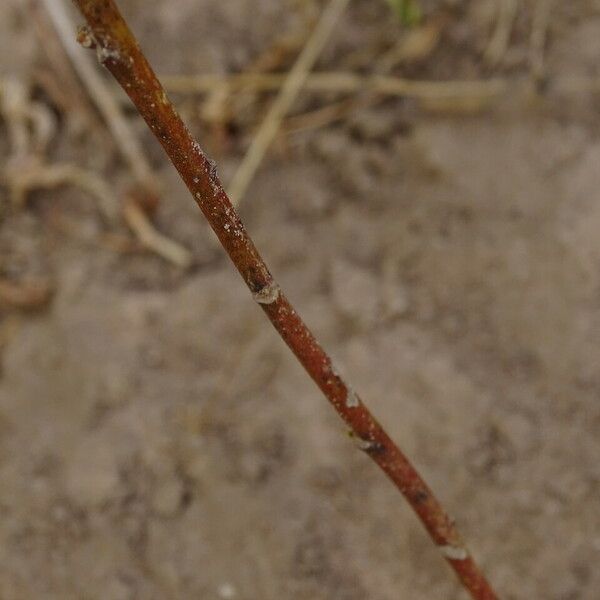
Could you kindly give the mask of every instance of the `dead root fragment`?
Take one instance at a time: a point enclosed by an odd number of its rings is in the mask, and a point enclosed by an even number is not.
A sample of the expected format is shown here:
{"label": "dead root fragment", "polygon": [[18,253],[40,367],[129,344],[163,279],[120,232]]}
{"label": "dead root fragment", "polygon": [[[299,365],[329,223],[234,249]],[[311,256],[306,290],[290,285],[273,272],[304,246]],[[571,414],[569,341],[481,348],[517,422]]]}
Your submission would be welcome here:
{"label": "dead root fragment", "polygon": [[12,152],[11,156],[22,157],[32,152],[38,154],[44,153],[49,142],[55,133],[56,129],[56,121],[50,110],[42,104],[31,100],[29,86],[19,79],[13,78],[0,79],[0,116],[5,121],[8,131]]}
{"label": "dead root fragment", "polygon": [[181,246],[170,239],[162,235],[152,224],[147,215],[139,204],[133,200],[129,199],[125,201],[123,209],[123,215],[127,224],[134,233],[142,245],[168,261],[181,268],[186,269],[190,267],[192,263],[192,257],[191,253]]}
{"label": "dead root fragment", "polygon": [[62,164],[46,165],[42,164],[33,157],[29,159],[10,164],[5,169],[4,177],[10,192],[11,202],[16,208],[21,208],[26,205],[28,193],[37,189],[49,189],[71,185],[88,193],[96,200],[101,213],[108,222],[114,222],[116,218],[116,208],[114,200],[114,195],[108,184],[95,174],[80,168],[72,164]]}
{"label": "dead root fragment", "polygon": [[114,220],[116,212],[110,188],[101,178],[72,164],[46,164],[45,157],[46,149],[56,130],[56,122],[50,110],[41,103],[31,101],[29,87],[23,82],[16,79],[8,79],[0,81],[0,116],[6,124],[11,144],[11,153],[0,172],[1,180],[8,190],[13,207],[20,208],[26,204],[28,193],[35,189],[52,188],[64,185],[73,185],[82,189],[95,198],[104,217],[110,221]]}

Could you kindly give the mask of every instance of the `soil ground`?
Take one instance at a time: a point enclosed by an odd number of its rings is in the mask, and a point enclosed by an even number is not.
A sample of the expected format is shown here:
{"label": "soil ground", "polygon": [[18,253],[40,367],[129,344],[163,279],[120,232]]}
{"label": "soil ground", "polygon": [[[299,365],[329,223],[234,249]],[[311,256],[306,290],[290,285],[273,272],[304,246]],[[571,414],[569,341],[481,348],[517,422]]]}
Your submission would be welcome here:
{"label": "soil ground", "polygon": [[[247,226],[288,295],[372,409],[419,468],[459,523],[471,548],[504,599],[595,600],[600,588],[600,453],[600,131],[594,85],[565,93],[557,83],[578,77],[593,82],[600,66],[600,8],[597,1],[554,2],[545,45],[546,80],[537,95],[514,92],[482,111],[426,109],[414,100],[367,98],[341,120],[280,135],[247,194],[242,210]],[[21,208],[10,206],[8,186],[1,187],[0,274],[12,281],[43,276],[55,291],[48,305],[33,313],[4,308],[1,314],[0,443],[0,599],[87,599],[392,600],[459,599],[465,596],[403,500],[364,455],[355,449],[339,420],[266,322],[207,229],[182,184],[133,112],[129,113],[165,189],[155,220],[158,229],[193,251],[194,267],[183,272],[149,252],[123,250],[113,239],[133,239],[123,223],[107,229],[91,196],[73,187],[36,190]],[[132,0],[120,3],[159,74],[243,71],[284,33],[301,31],[314,3],[270,0],[162,0],[150,3]],[[445,14],[437,46],[425,57],[396,66],[394,75],[433,80],[503,78],[518,91],[530,80],[529,44],[536,2],[521,2],[506,51],[495,66],[483,60],[494,29],[495,2],[422,2],[427,19]],[[316,69],[372,73],[384,53],[406,34],[383,1],[355,0],[339,24]],[[224,134],[203,120],[200,99],[174,95],[177,106],[228,182],[272,96],[239,95]],[[119,190],[131,184],[131,174],[102,129],[77,131],[38,83],[32,96],[52,110],[58,125],[45,159],[94,169]],[[52,72],[19,0],[0,4],[0,74],[28,82]],[[336,101],[336,97],[306,92],[293,108],[297,116]],[[5,165],[11,152],[6,121],[0,130],[0,151]],[[289,69],[294,51],[277,68]]]}

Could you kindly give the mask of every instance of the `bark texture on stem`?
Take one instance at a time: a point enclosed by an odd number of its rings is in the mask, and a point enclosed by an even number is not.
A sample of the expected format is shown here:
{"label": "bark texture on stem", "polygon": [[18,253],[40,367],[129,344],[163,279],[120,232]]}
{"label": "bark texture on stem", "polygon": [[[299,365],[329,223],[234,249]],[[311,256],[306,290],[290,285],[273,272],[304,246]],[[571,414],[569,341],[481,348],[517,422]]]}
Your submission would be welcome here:
{"label": "bark texture on stem", "polygon": [[172,105],[113,0],[74,0],[89,24],[80,30],[78,38],[83,46],[95,49],[99,60],[114,76],[131,99],[175,166],[257,302],[308,373],[351,430],[360,448],[374,460],[402,493],[415,511],[444,557],[455,571],[465,587],[475,600],[493,600],[497,597],[467,550],[453,522],[416,470],[387,434],[350,386],[340,377],[331,360],[281,291],[258,252],[221,185],[214,162],[207,157],[191,135]]}

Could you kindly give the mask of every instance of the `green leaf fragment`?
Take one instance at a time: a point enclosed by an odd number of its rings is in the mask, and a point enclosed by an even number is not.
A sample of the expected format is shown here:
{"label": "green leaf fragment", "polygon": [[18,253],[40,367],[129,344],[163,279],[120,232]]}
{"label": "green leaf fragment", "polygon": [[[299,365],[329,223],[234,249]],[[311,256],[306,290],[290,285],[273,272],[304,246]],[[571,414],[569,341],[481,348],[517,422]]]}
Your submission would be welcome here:
{"label": "green leaf fragment", "polygon": [[407,26],[412,26],[417,24],[421,20],[422,14],[418,4],[413,0],[386,0],[387,2],[403,24]]}

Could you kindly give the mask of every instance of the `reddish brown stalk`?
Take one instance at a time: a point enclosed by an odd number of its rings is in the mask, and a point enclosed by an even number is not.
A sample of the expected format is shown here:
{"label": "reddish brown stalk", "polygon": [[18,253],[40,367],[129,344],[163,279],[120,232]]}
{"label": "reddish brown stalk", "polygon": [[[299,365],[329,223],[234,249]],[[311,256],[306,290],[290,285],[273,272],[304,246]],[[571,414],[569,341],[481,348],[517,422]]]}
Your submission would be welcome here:
{"label": "reddish brown stalk", "polygon": [[338,374],[330,359],[281,291],[254,245],[219,181],[214,163],[207,158],[174,109],[113,0],[74,0],[88,22],[88,27],[80,29],[79,40],[83,46],[94,48],[100,61],[114,76],[129,96],[167,153],[253,295],[281,336],[351,430],[360,448],[374,460],[403,494],[425,526],[431,537],[473,598],[477,600],[493,600],[497,597],[467,550],[454,524],[418,473],[351,388]]}

